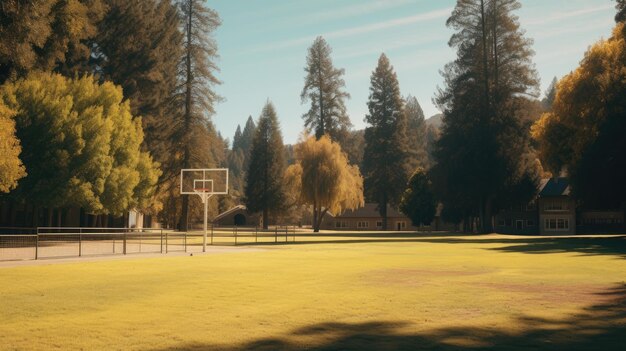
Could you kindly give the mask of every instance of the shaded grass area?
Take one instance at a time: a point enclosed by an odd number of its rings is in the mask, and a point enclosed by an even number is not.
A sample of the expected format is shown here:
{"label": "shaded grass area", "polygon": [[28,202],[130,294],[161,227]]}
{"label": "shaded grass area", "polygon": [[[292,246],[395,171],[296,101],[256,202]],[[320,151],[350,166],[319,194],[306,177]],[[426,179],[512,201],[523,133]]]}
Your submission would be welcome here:
{"label": "shaded grass area", "polygon": [[328,233],[318,236],[298,235],[295,245],[263,246],[264,250],[210,256],[172,257],[5,268],[0,269],[0,349],[36,350],[41,349],[228,350],[523,350],[622,349],[626,339],[626,263],[623,237],[561,238],[518,237],[494,235],[464,236],[447,234],[367,233]]}

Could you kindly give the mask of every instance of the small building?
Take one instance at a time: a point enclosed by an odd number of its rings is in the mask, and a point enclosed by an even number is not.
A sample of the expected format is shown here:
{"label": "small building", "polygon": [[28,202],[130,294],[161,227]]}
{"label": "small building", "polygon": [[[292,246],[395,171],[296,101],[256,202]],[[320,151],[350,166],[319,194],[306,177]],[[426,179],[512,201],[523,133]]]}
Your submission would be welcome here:
{"label": "small building", "polygon": [[558,234],[576,234],[576,204],[574,200],[570,195],[571,191],[568,179],[563,177],[545,179],[541,181],[540,189],[537,202],[538,206],[539,226],[539,234],[543,235]]}
{"label": "small building", "polygon": [[238,205],[220,214],[213,219],[213,224],[219,226],[257,226],[261,224],[261,218],[259,214],[255,213],[250,213],[244,205]]}
{"label": "small building", "polygon": [[[370,231],[383,230],[383,219],[378,210],[378,204],[374,203],[367,203],[362,207],[355,210],[347,210],[338,215],[327,214],[323,220],[322,229],[331,230],[345,230]],[[406,216],[397,210],[388,205],[387,210],[387,230],[400,231],[404,231],[408,230],[415,231],[417,227],[412,226],[411,220]]]}
{"label": "small building", "polygon": [[495,217],[495,232],[502,234],[521,234],[534,235],[538,233],[538,228],[539,222],[536,201],[534,200],[528,204],[513,206],[498,212]]}

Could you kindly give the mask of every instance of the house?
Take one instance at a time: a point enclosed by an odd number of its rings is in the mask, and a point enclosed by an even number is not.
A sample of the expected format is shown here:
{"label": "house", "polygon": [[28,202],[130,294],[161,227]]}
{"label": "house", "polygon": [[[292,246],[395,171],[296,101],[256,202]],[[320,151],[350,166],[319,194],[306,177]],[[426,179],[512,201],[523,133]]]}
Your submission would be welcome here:
{"label": "house", "polygon": [[575,199],[571,194],[571,189],[568,178],[562,177],[557,178],[544,179],[540,182],[537,197],[529,204],[512,207],[499,211],[495,218],[495,232],[503,234],[555,235],[560,234],[568,235],[585,233],[591,234],[624,232],[624,210],[599,210],[579,208]]}
{"label": "house", "polygon": [[259,214],[255,213],[250,213],[244,205],[238,205],[220,214],[213,219],[213,224],[219,226],[256,226],[261,225],[261,219]]}
{"label": "house", "polygon": [[[322,229],[331,230],[345,230],[370,231],[383,230],[383,219],[378,210],[378,204],[374,203],[366,203],[364,206],[355,210],[347,210],[338,215],[327,213],[321,226]],[[408,230],[415,231],[418,227],[413,227],[410,219],[399,211],[388,205],[387,208],[387,230],[402,231]]]}
{"label": "house", "polygon": [[567,178],[560,177],[540,180],[537,197],[527,204],[513,206],[499,211],[495,217],[495,232],[503,234],[521,234],[534,235],[539,234],[543,235],[558,234],[574,234],[576,230],[575,226],[576,210],[575,202],[570,195],[570,187]]}
{"label": "house", "polygon": [[576,234],[576,203],[570,195],[571,190],[568,179],[563,177],[543,179],[540,184],[540,189],[537,202],[539,221],[539,234],[543,235],[556,234]]}
{"label": "house", "polygon": [[525,234],[532,235],[538,233],[538,224],[539,222],[536,201],[534,199],[530,204],[523,205],[512,206],[497,213],[495,217],[495,232],[502,234]]}

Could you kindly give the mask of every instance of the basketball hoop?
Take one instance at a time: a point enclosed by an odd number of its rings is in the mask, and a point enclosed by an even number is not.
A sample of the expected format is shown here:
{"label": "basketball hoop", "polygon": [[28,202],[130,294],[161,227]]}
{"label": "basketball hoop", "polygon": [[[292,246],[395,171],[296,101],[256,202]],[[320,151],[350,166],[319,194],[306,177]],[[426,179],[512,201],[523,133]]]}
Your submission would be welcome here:
{"label": "basketball hoop", "polygon": [[208,223],[208,200],[214,195],[224,195],[228,194],[228,179],[229,171],[226,167],[221,169],[182,169],[180,177],[180,191],[181,195],[189,195],[196,194],[200,197],[204,206],[204,225],[203,252],[206,252],[206,247]]}

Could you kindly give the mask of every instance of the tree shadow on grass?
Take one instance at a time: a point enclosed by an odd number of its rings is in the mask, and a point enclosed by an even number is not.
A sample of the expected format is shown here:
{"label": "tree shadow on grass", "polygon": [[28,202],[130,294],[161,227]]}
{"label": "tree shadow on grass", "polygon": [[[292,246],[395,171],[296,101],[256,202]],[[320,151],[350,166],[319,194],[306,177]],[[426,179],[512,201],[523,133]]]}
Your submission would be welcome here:
{"label": "tree shadow on grass", "polygon": [[613,237],[575,237],[553,238],[536,238],[509,242],[511,245],[491,249],[504,252],[519,252],[533,254],[544,254],[568,252],[578,253],[584,255],[614,255],[622,258],[626,258],[626,236],[617,236]]}
{"label": "tree shadow on grass", "polygon": [[[278,242],[278,244],[291,245],[330,244],[394,243],[423,243],[446,244],[502,244],[502,246],[487,249],[504,252],[516,252],[532,254],[546,254],[568,252],[578,253],[584,255],[614,255],[626,259],[626,236],[622,235],[602,237],[577,237],[573,236],[555,237],[528,237],[524,236],[512,237],[492,237],[488,235],[477,235],[465,236],[461,234],[439,233],[434,235],[430,234],[394,234],[390,235],[370,234],[357,234],[350,236],[342,235],[343,239],[338,238],[334,239],[329,235],[321,240],[286,242]],[[277,245],[273,243],[252,243],[248,245]]]}
{"label": "tree shadow on grass", "polygon": [[[390,350],[530,350],[623,350],[626,343],[626,284],[599,294],[604,302],[588,307],[581,312],[566,319],[546,319],[526,316],[518,318],[514,323],[515,328],[497,327],[491,328],[469,327],[452,327],[417,333],[406,333],[408,322],[393,322],[383,321],[353,324],[333,322],[313,325],[294,330],[289,335],[282,337],[269,337],[238,345],[215,345],[189,344],[161,350],[191,350],[195,351],[214,350],[232,351],[237,350],[285,351],[306,350],[322,351],[341,350],[359,350],[363,351]],[[507,330],[518,330],[513,332]]]}

